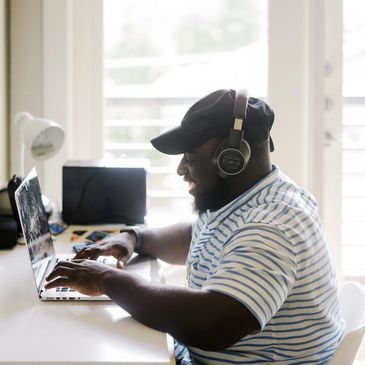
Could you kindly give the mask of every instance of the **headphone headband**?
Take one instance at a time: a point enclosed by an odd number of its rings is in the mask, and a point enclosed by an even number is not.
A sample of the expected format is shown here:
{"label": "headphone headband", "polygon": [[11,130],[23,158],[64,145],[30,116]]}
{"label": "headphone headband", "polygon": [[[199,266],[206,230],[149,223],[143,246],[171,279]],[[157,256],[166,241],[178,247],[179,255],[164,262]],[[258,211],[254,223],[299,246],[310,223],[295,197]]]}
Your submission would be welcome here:
{"label": "headphone headband", "polygon": [[234,109],[234,115],[235,119],[239,119],[246,120],[248,103],[248,94],[246,90],[236,90],[236,95]]}

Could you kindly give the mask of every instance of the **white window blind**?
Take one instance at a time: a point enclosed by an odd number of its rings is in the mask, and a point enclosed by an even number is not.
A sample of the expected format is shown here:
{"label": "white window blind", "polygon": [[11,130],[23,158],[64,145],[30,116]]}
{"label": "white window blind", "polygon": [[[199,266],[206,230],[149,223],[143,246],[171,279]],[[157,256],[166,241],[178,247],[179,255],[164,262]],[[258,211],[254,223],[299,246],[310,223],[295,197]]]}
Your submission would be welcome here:
{"label": "white window blind", "polygon": [[148,212],[155,216],[174,216],[174,220],[191,215],[192,203],[182,178],[176,175],[176,168],[181,156],[166,156],[154,150],[149,140],[160,133],[178,124],[189,107],[199,98],[216,89],[223,88],[248,88],[252,95],[266,97],[267,83],[267,1],[241,0],[214,0],[174,2],[163,0],[104,0],[104,157],[123,158],[147,158],[151,165],[148,176]]}

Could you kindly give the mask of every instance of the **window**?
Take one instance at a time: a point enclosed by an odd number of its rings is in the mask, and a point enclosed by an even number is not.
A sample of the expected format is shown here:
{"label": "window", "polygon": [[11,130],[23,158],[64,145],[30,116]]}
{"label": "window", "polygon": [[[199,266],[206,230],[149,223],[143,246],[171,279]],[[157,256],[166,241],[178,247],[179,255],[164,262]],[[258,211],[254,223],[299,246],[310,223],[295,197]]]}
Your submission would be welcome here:
{"label": "window", "polygon": [[363,230],[365,222],[365,133],[365,46],[363,41],[365,36],[365,20],[363,16],[365,9],[364,3],[354,0],[345,0],[343,4],[344,35],[343,42],[343,94],[344,98],[343,115],[343,153],[342,216],[342,233],[343,255],[342,264],[345,274],[352,276],[364,275],[365,240]]}
{"label": "window", "polygon": [[173,2],[166,0],[104,0],[104,157],[148,158],[150,165],[148,187],[148,210],[155,218],[174,210],[174,219],[191,215],[191,201],[182,178],[176,175],[176,168],[181,156],[166,156],[154,150],[149,140],[160,133],[178,124],[187,110],[196,100],[215,89],[247,87],[253,95],[267,97],[267,1],[243,0],[212,0]]}
{"label": "window", "polygon": [[[339,268],[358,273],[361,269],[365,244],[361,230],[364,220],[364,129],[365,104],[364,77],[364,27],[362,2],[353,0],[323,2],[282,0],[271,6],[273,2],[249,0],[225,0],[170,2],[166,0],[82,0],[70,2],[43,2],[35,7],[32,1],[28,6],[11,6],[11,24],[24,24],[15,33],[11,46],[12,64],[10,116],[25,108],[37,115],[44,114],[62,123],[67,132],[65,147],[52,161],[38,165],[45,195],[61,204],[61,166],[66,159],[94,159],[110,156],[150,159],[148,211],[154,216],[178,217],[191,214],[191,201],[184,182],[175,173],[178,157],[165,156],[153,150],[149,143],[150,138],[179,122],[187,109],[194,101],[213,89],[225,87],[247,87],[252,95],[266,98],[277,114],[273,135],[276,145],[274,160],[297,183],[315,193],[322,209],[329,243]],[[342,52],[342,20],[344,21],[343,124],[339,107],[342,103],[341,82]],[[18,146],[17,133],[11,125],[11,165],[17,156]],[[330,90],[329,110],[322,107]],[[329,76],[322,73],[328,66],[333,66]],[[343,127],[343,147],[339,128]],[[29,45],[37,45],[29,54]],[[35,161],[26,161],[28,169]],[[37,18],[27,16],[31,10]],[[339,198],[343,181],[343,198]],[[342,223],[340,211],[341,202],[343,206]]]}

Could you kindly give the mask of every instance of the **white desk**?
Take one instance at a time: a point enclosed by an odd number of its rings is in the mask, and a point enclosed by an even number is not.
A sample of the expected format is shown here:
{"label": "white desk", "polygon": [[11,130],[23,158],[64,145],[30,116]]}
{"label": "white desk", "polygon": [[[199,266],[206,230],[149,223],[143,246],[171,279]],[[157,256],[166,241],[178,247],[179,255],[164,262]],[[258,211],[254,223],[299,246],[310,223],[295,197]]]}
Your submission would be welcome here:
{"label": "white desk", "polygon": [[[43,302],[39,300],[31,270],[28,254],[25,246],[17,246],[12,250],[0,251],[0,364],[8,364],[17,365],[30,363],[37,364],[119,364],[129,365],[146,364],[162,365],[167,364],[174,364],[171,338],[164,333],[153,330],[137,322],[127,313],[113,303],[89,302]],[[56,240],[55,245],[58,253],[71,252],[72,245],[67,241],[70,233],[70,228]]]}

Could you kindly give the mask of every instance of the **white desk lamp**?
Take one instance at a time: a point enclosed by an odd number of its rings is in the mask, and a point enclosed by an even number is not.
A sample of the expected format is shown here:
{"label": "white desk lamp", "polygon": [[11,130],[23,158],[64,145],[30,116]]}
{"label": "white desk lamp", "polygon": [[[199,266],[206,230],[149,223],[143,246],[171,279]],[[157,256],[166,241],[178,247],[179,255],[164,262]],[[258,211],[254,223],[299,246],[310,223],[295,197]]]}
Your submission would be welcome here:
{"label": "white desk lamp", "polygon": [[[17,112],[14,117],[14,123],[16,127],[20,129],[20,135],[21,149],[18,156],[16,169],[12,172],[20,175],[17,177],[24,178],[24,162],[26,148],[35,160],[47,160],[56,154],[60,149],[64,141],[64,132],[59,124],[51,120],[44,118],[34,118],[29,112]],[[47,206],[49,199],[42,194],[43,205]],[[17,243],[24,243],[22,238],[20,237]],[[11,205],[15,205],[14,201]]]}
{"label": "white desk lamp", "polygon": [[53,121],[45,118],[34,118],[29,112],[17,112],[14,117],[14,123],[21,132],[21,152],[19,158],[18,172],[20,177],[24,177],[24,164],[25,148],[30,151],[32,157],[37,160],[45,160],[50,158],[58,152],[62,146],[64,139],[64,132],[60,125]]}

